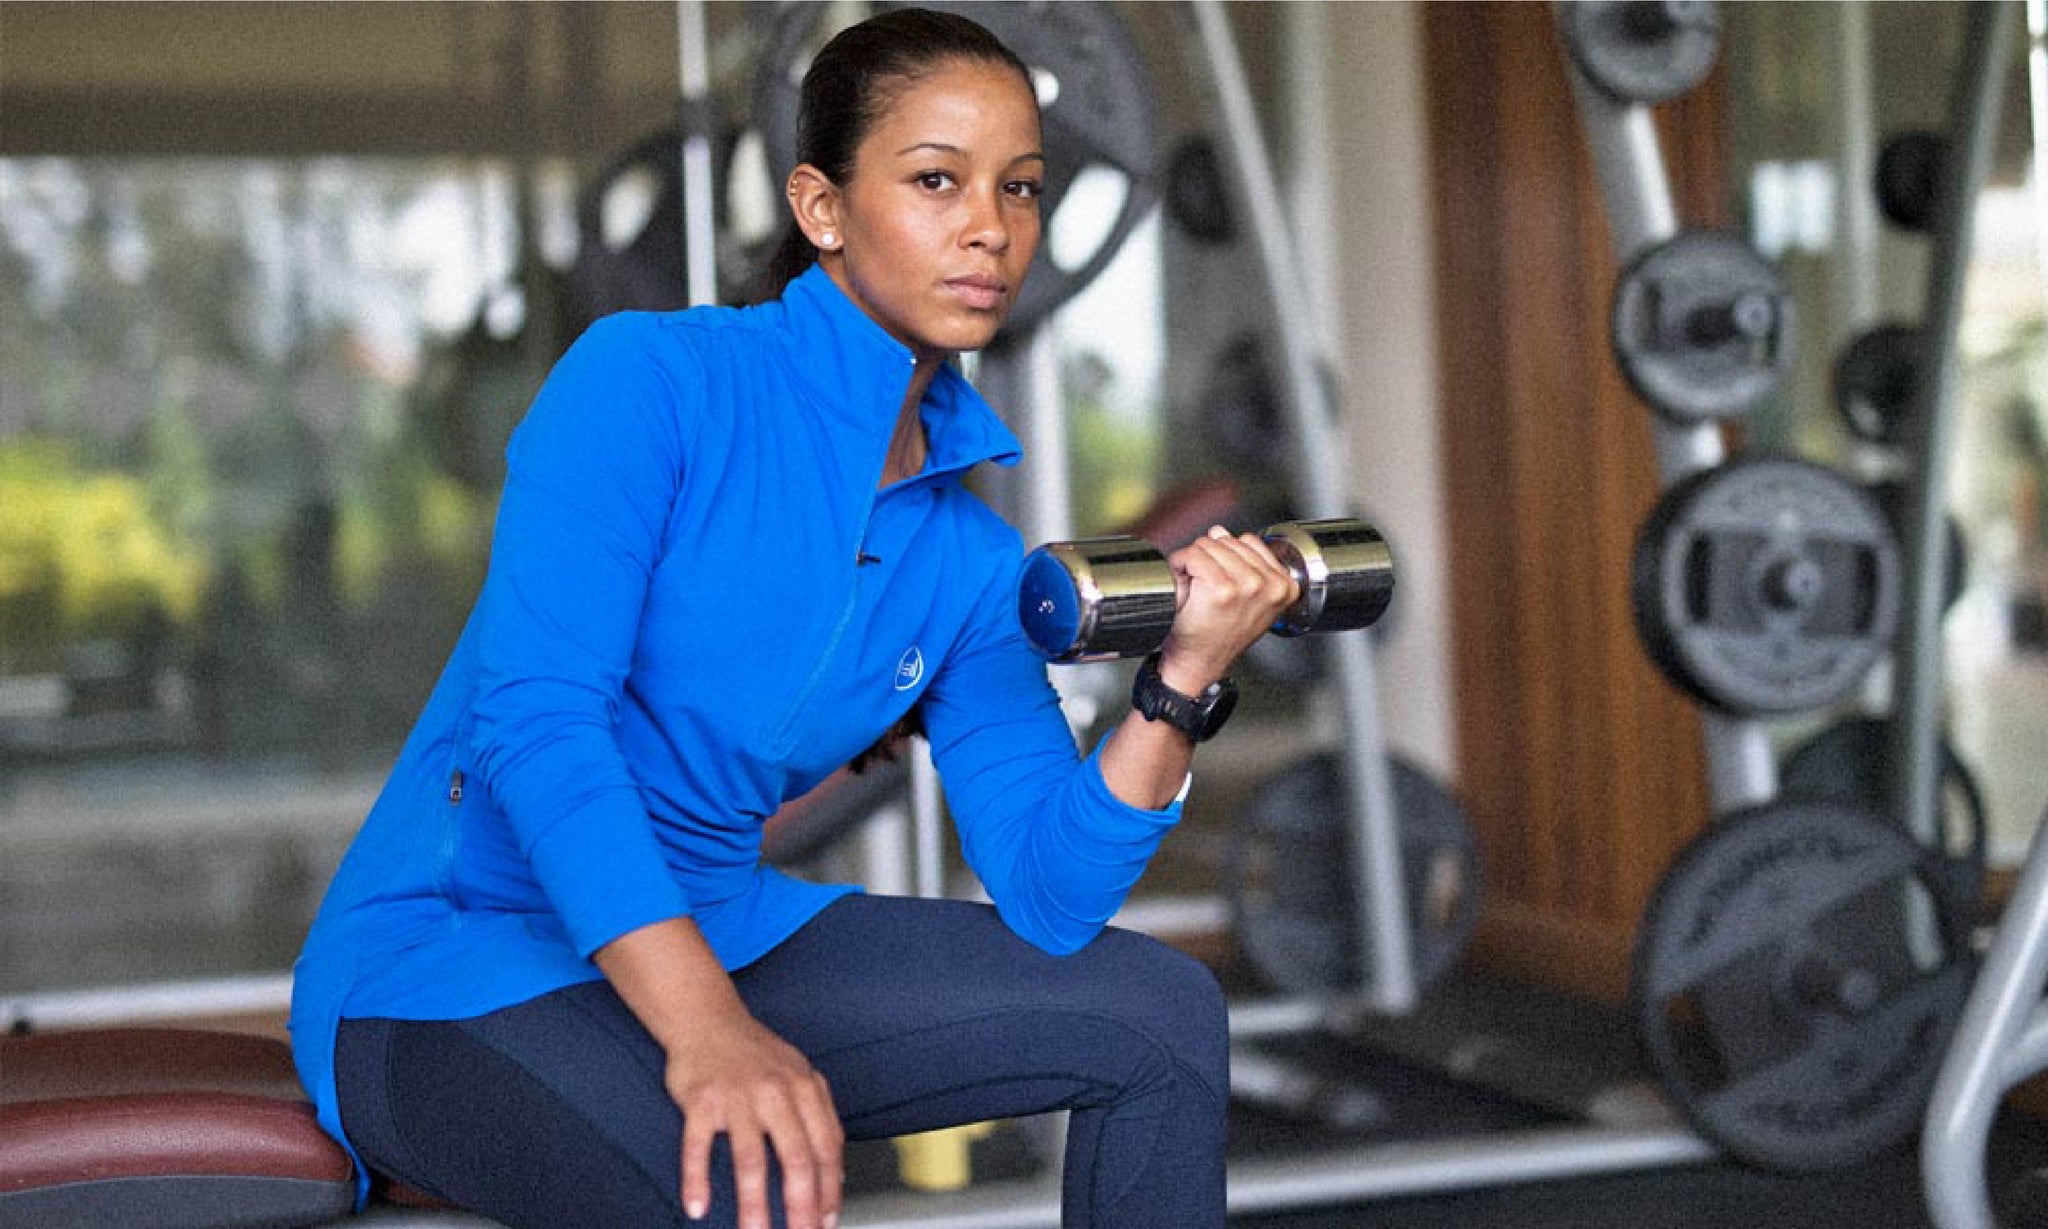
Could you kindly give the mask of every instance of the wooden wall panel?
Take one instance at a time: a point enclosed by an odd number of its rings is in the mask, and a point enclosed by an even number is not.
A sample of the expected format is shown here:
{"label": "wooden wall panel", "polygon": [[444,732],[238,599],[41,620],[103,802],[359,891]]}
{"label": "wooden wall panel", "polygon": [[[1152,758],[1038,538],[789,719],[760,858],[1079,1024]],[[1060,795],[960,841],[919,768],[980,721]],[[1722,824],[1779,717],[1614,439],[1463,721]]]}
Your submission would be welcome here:
{"label": "wooden wall panel", "polygon": [[[1707,821],[1704,761],[1697,713],[1650,666],[1634,634],[1626,591],[1634,536],[1659,492],[1648,411],[1629,394],[1607,350],[1606,315],[1615,269],[1599,196],[1570,94],[1548,4],[1489,3],[1424,6],[1438,282],[1440,349],[1461,793],[1470,807],[1487,858],[1486,913],[1474,959],[1493,969],[1615,1001],[1626,992],[1629,947],[1646,897],[1679,847]],[[1718,76],[1659,115],[1680,216],[1689,224],[1725,223],[1724,95]]]}

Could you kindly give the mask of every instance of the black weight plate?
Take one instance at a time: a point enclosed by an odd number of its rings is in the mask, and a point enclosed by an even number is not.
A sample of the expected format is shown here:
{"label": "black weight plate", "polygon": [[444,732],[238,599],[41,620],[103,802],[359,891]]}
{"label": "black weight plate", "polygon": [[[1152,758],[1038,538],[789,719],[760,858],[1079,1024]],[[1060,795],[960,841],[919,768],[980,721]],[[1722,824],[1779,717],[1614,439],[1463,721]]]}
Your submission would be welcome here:
{"label": "black weight plate", "polygon": [[1288,437],[1277,372],[1262,338],[1253,331],[1234,336],[1218,348],[1195,415],[1218,458],[1234,473],[1258,479],[1274,478],[1283,467]]}
{"label": "black weight plate", "polygon": [[[1778,774],[1781,798],[1844,803],[1881,817],[1896,818],[1900,813],[1892,804],[1892,731],[1889,721],[1873,717],[1855,717],[1834,723],[1799,745],[1785,760]],[[1942,843],[1938,851],[1957,911],[1965,918],[1974,917],[1982,896],[1987,859],[1987,821],[1982,794],[1975,777],[1945,738],[1939,747],[1942,764],[1941,793]]]}
{"label": "black weight plate", "polygon": [[[579,234],[578,253],[569,275],[576,304],[586,322],[619,311],[667,311],[689,306],[687,262],[681,179],[681,132],[671,129],[645,137],[612,162],[578,195],[577,212]],[[629,236],[616,243],[608,241],[605,217],[613,196],[636,189],[653,192],[645,215]]]}
{"label": "black weight plate", "polygon": [[[1238,944],[1257,975],[1278,990],[1316,992],[1358,985],[1365,973],[1357,951],[1357,902],[1354,897],[1347,796],[1340,757],[1328,752],[1301,760],[1260,785],[1234,828],[1224,875]],[[1389,759],[1410,918],[1414,972],[1419,986],[1429,986],[1454,966],[1477,924],[1480,904],[1480,867],[1475,838],[1459,803],[1427,773],[1396,756]]]}
{"label": "black weight plate", "polygon": [[1908,421],[1923,354],[1921,330],[1908,325],[1882,324],[1860,333],[1844,349],[1835,364],[1833,386],[1835,405],[1847,428],[1859,438],[1881,444],[1896,445],[1906,442]]}
{"label": "black weight plate", "polygon": [[1610,341],[1621,370],[1639,397],[1668,418],[1684,424],[1735,417],[1750,410],[1780,384],[1794,357],[1795,304],[1774,266],[1738,235],[1720,230],[1684,231],[1637,254],[1619,276],[1610,314]]}
{"label": "black weight plate", "polygon": [[[963,14],[987,28],[1032,70],[1040,102],[1046,168],[1041,203],[1044,236],[1003,334],[1020,335],[1069,300],[1100,273],[1156,200],[1157,120],[1150,74],[1141,52],[1112,3],[1099,0],[931,0],[918,6]],[[778,188],[796,163],[796,124],[803,70],[829,35],[821,20],[837,6],[791,3],[778,8],[755,80],[754,114]],[[1115,217],[1093,246],[1066,265],[1055,258],[1053,237],[1069,188],[1089,168],[1102,168],[1121,179],[1124,189]],[[876,3],[875,10],[901,6]]]}
{"label": "black weight plate", "polygon": [[1632,563],[1632,603],[1637,629],[1651,657],[1671,681],[1705,704],[1738,715],[1786,714],[1824,707],[1850,695],[1891,642],[1900,606],[1900,568],[1896,541],[1880,507],[1862,487],[1827,468],[1792,458],[1759,455],[1695,474],[1666,491],[1639,534]]}
{"label": "black weight plate", "polygon": [[1859,809],[1834,803],[1783,802],[1735,814],[1707,831],[1683,851],[1654,893],[1637,938],[1632,1005],[1647,1059],[1663,1087],[1704,1136],[1749,1163],[1790,1173],[1855,1166],[1898,1144],[1917,1128],[1967,990],[1973,961],[1935,863],[1902,834]]}
{"label": "black weight plate", "polygon": [[1700,0],[1577,0],[1565,6],[1565,34],[1575,64],[1599,91],[1617,102],[1653,104],[1675,98],[1693,88],[1713,68],[1720,46],[1720,20],[1715,4]]}
{"label": "black weight plate", "polygon": [[1906,231],[1925,232],[1932,229],[1939,196],[1942,165],[1946,158],[1947,143],[1941,133],[1911,129],[1891,136],[1882,146],[1875,169],[1874,186],[1879,210],[1890,223]]}
{"label": "black weight plate", "polygon": [[[1959,600],[1967,581],[1967,542],[1960,523],[1953,514],[1944,514],[1944,558],[1942,592],[1942,609],[1947,612]],[[1871,486],[1871,493],[1884,511],[1896,537],[1904,539],[1905,489],[1902,483],[1895,481],[1882,481]]]}
{"label": "black weight plate", "polygon": [[1167,161],[1163,198],[1164,213],[1192,238],[1210,245],[1223,245],[1235,238],[1236,226],[1222,167],[1213,140],[1205,134],[1194,134],[1181,141]]}

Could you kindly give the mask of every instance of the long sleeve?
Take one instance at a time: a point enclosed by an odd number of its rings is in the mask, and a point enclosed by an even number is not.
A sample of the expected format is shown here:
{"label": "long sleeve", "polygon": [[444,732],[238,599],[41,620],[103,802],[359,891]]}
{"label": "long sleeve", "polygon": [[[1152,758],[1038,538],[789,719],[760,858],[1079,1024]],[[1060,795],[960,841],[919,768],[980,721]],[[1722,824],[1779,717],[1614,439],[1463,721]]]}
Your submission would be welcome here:
{"label": "long sleeve", "polygon": [[639,926],[689,913],[689,903],[670,870],[614,731],[619,703],[633,660],[641,616],[683,472],[682,379],[651,356],[638,317],[615,317],[596,324],[558,363],[514,436],[488,573],[477,613],[479,672],[464,744],[465,757],[510,823],[520,849],[582,956]]}
{"label": "long sleeve", "polygon": [[967,861],[976,872],[1007,925],[1027,941],[1054,954],[1072,953],[1093,939],[1126,898],[1165,835],[1181,817],[1178,801],[1157,812],[1133,807],[1112,795],[1099,768],[1100,747],[1082,759],[1046,676],[1046,666],[1026,642],[1015,616],[1015,567],[1000,570],[981,596],[971,631],[951,652],[923,699],[926,727]]}

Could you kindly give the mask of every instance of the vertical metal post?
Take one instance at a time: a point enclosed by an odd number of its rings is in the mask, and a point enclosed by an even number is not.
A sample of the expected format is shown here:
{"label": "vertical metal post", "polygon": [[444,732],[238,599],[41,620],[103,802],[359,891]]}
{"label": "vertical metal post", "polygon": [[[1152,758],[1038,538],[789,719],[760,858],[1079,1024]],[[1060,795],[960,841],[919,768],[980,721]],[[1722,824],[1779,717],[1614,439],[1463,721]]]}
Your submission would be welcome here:
{"label": "vertical metal post", "polygon": [[1876,277],[1878,262],[1878,217],[1874,199],[1875,135],[1876,113],[1873,92],[1869,0],[1845,0],[1833,7],[1838,33],[1836,173],[1838,184],[1835,219],[1837,238],[1833,262],[1833,319],[1839,323],[1833,342],[1840,345],[1852,331],[1873,319],[1879,311]]}
{"label": "vertical metal post", "polygon": [[[1673,237],[1680,228],[1652,115],[1648,106],[1617,103],[1591,87],[1567,56],[1565,66],[1588,143],[1606,211],[1611,242],[1618,262],[1624,264],[1646,247]],[[1769,801],[1776,792],[1776,762],[1765,728],[1758,723],[1708,711],[1702,714],[1711,799],[1717,814]],[[1727,458],[1719,427],[1711,422],[1683,427],[1653,413],[1652,422],[1659,475],[1667,487],[1687,475],[1719,465]]]}
{"label": "vertical metal post", "polygon": [[909,757],[912,825],[914,836],[914,890],[918,897],[936,899],[945,896],[942,798],[939,779],[928,742],[915,738],[906,750]]}
{"label": "vertical metal post", "polygon": [[1989,169],[2005,81],[2003,71],[2019,6],[2009,0],[1974,0],[1968,5],[1966,35],[1948,115],[1948,153],[1940,169],[1922,334],[1928,341],[1910,406],[1902,540],[1905,607],[1896,654],[1897,684],[1893,734],[1894,799],[1907,831],[1932,848],[1941,844],[1939,730],[1947,469],[1960,374],[1959,336],[1973,235],[1976,197]]}
{"label": "vertical metal post", "polygon": [[2048,815],[2044,818],[1967,1002],[1934,1086],[1921,1143],[1922,1177],[1931,1218],[1938,1229],[1993,1229],[1994,1219],[1986,1182],[1986,1151],[1997,1106],[2007,1091],[2039,1070],[2040,1055],[2016,1064],[2014,1052],[2025,1035],[2040,1036],[2044,987],[2048,987]]}
{"label": "vertical metal post", "polygon": [[2043,293],[2048,296],[2048,0],[2026,0],[2028,47],[2029,110],[2032,140],[2030,165],[2035,207],[2035,231],[2037,262],[2044,273]]}
{"label": "vertical metal post", "polygon": [[717,302],[715,209],[707,27],[704,0],[679,0],[677,8],[681,104],[680,113],[682,143],[681,168],[684,209],[687,291],[691,306]]}
{"label": "vertical metal post", "polygon": [[[1256,116],[1239,51],[1220,0],[1192,0],[1193,13],[1219,111],[1227,165],[1237,200],[1246,211],[1283,353],[1287,411],[1298,458],[1296,470],[1307,512],[1317,517],[1349,514],[1339,462],[1342,447],[1317,345],[1323,331],[1304,303],[1305,276],[1277,194],[1275,171]],[[1412,1012],[1419,1000],[1412,955],[1409,915],[1391,783],[1378,708],[1375,663],[1367,636],[1332,636],[1335,676],[1345,727],[1344,759],[1360,907],[1358,942],[1370,984],[1361,988],[1372,1007],[1392,1015]]]}

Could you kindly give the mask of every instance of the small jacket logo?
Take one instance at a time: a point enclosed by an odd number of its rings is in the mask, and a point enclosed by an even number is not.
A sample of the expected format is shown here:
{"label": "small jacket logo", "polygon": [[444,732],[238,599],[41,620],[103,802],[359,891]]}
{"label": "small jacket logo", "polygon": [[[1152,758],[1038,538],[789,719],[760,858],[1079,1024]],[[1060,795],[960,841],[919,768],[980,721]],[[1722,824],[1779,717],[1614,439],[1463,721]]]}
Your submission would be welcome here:
{"label": "small jacket logo", "polygon": [[917,685],[920,681],[924,672],[925,664],[920,649],[915,644],[906,650],[896,666],[894,685],[896,691],[905,691]]}

